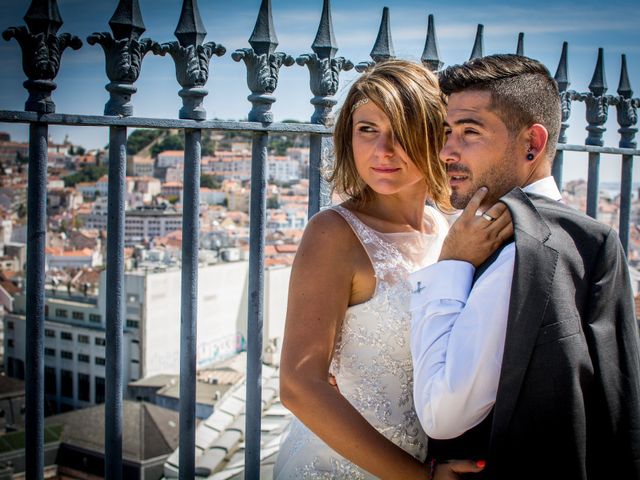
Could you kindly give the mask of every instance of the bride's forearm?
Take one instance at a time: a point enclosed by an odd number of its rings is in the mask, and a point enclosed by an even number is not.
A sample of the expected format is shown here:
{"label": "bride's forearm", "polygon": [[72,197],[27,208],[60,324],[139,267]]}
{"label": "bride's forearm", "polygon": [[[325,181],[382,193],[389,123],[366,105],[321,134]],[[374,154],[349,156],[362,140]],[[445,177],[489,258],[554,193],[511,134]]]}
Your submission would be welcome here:
{"label": "bride's forearm", "polygon": [[284,377],[281,383],[281,401],[293,413],[312,431],[339,454],[371,473],[382,479],[416,479],[427,478],[427,467],[412,456],[390,441],[380,433],[341,395],[327,381],[309,380],[302,382],[287,382]]}

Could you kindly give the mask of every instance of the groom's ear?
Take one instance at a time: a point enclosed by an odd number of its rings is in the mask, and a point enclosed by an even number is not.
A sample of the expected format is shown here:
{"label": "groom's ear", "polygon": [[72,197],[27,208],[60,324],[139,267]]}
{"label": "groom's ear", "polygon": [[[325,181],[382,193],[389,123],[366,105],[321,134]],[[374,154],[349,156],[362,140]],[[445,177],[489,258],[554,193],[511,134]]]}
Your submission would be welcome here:
{"label": "groom's ear", "polygon": [[547,129],[542,125],[537,123],[530,126],[527,130],[525,136],[527,139],[527,143],[525,155],[528,161],[536,162],[541,157],[545,159],[547,155],[546,148],[549,135]]}

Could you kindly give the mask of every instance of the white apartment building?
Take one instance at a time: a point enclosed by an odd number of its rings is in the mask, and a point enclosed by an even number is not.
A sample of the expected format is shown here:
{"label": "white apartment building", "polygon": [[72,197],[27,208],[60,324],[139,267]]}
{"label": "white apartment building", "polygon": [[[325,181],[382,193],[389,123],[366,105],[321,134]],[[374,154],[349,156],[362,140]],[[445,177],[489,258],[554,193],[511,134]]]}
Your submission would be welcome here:
{"label": "white apartment building", "polygon": [[285,156],[271,156],[268,158],[267,173],[268,179],[272,181],[285,182],[294,181],[300,179],[300,163],[296,160],[292,160]]}
{"label": "white apartment building", "polygon": [[106,231],[108,214],[108,196],[101,196],[96,198],[91,207],[91,213],[86,217],[85,228]]}
{"label": "white apartment building", "polygon": [[103,266],[103,259],[99,249],[86,248],[78,250],[66,250],[49,247],[45,248],[45,269],[52,269],[79,268]]}
{"label": "white apartment building", "polygon": [[182,229],[182,214],[173,210],[169,210],[145,207],[127,211],[125,217],[125,246],[132,246],[157,237],[163,237],[173,231]]}
{"label": "white apartment building", "polygon": [[249,180],[251,176],[251,155],[247,152],[227,152],[221,151],[216,153],[216,157],[204,157],[202,163],[202,173],[204,174],[220,176],[230,180],[243,181]]}
{"label": "white apartment building", "polygon": [[[64,411],[104,402],[105,397],[106,329],[106,311],[111,307],[106,298],[106,273],[102,272],[97,296],[71,296],[58,292],[53,296],[48,293],[45,306],[45,389],[47,401],[54,411]],[[179,374],[181,273],[179,268],[129,272],[125,276],[125,317],[123,344],[123,381],[125,385],[140,378],[161,374]],[[246,336],[248,294],[248,261],[205,266],[199,269],[197,340],[197,366],[203,367],[232,355],[244,348]],[[283,332],[290,267],[279,267],[265,270],[265,290],[264,347],[280,344]],[[8,313],[3,320],[6,371],[9,376],[24,379],[26,346],[25,295],[17,294],[14,305],[15,313]]]}
{"label": "white apartment building", "polygon": [[157,157],[157,166],[160,168],[167,168],[174,167],[184,164],[184,151],[180,150],[170,150],[159,153]]}
{"label": "white apartment building", "polygon": [[133,175],[139,177],[143,177],[147,176],[152,177],[154,173],[154,159],[147,157],[133,156],[131,169]]}
{"label": "white apartment building", "polygon": [[300,179],[308,179],[309,175],[308,168],[309,170],[310,149],[307,147],[291,147],[286,150],[286,155],[290,160],[297,161],[299,165],[300,169]]}

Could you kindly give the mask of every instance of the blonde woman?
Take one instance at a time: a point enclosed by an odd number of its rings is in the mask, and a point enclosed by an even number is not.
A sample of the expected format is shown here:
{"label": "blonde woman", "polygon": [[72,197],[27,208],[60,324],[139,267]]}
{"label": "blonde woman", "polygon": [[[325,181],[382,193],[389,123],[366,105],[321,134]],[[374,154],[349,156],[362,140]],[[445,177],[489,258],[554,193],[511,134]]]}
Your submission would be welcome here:
{"label": "blonde woman", "polygon": [[[473,461],[459,460],[440,465],[435,473],[425,463],[427,438],[420,425],[414,409],[412,394],[412,367],[409,343],[411,287],[407,275],[436,261],[449,226],[439,210],[450,210],[448,177],[438,154],[444,143],[443,128],[446,108],[434,75],[419,64],[396,60],[379,64],[358,78],[351,87],[334,128],[335,164],[331,179],[335,188],[347,201],[315,215],[307,227],[293,265],[281,365],[281,400],[296,416],[284,441],[274,471],[276,479],[414,479],[457,478],[456,472],[473,472],[481,470]],[[489,255],[493,248],[478,241],[478,248]],[[338,388],[330,383],[329,378],[334,377]]]}

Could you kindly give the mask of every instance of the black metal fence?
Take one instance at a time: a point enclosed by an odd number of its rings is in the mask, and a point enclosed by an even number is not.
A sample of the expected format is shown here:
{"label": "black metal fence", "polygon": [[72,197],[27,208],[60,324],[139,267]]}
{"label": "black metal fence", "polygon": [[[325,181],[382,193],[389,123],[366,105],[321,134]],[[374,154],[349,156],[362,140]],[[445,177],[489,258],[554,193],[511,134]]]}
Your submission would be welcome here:
{"label": "black metal fence", "polygon": [[[44,329],[47,148],[49,125],[109,127],[109,168],[107,244],[107,330],[105,432],[105,478],[122,478],[122,368],[125,190],[127,128],[183,128],[185,135],[180,381],[180,416],[179,463],[181,480],[194,478],[197,292],[198,220],[201,143],[202,130],[251,132],[253,136],[250,211],[250,249],[245,478],[259,478],[262,344],[267,143],[270,134],[288,132],[310,135],[309,217],[330,203],[328,187],[321,179],[320,168],[331,162],[331,125],[340,72],[355,67],[351,61],[336,56],[337,46],[333,32],[329,0],[324,0],[319,28],[310,53],[295,58],[275,50],[278,44],[273,27],[270,0],[262,0],[256,25],[249,41],[251,48],[238,49],[230,55],[236,61],[245,61],[252,108],[246,122],[207,121],[203,105],[211,57],[225,55],[226,48],[214,42],[203,43],[206,32],[198,10],[197,0],[183,0],[182,11],[175,34],[178,41],[160,44],[141,35],[145,30],[137,0],[120,0],[110,23],[112,33],[95,33],[86,39],[90,45],[99,44],[105,52],[109,82],[106,87],[110,95],[103,116],[56,114],[51,94],[65,48],[80,49],[83,41],[69,33],[56,35],[62,23],[56,0],[33,0],[24,18],[27,26],[10,28],[2,33],[5,40],[16,39],[22,48],[24,71],[28,78],[24,85],[29,94],[24,111],[0,111],[0,122],[29,124],[29,148],[27,275],[26,425],[26,478],[42,479],[44,468]],[[589,163],[587,213],[595,218],[597,212],[601,153],[622,156],[621,186],[620,237],[626,251],[629,242],[633,160],[640,152],[636,147],[638,97],[633,99],[624,54],[617,95],[607,95],[601,48],[588,93],[569,90],[566,42],[555,76],[561,91],[563,122],[553,174],[561,186],[565,151],[588,152]],[[133,117],[132,97],[144,56],[148,53],[173,57],[183,105],[178,119]],[[271,106],[280,68],[295,63],[308,66],[315,110],[309,123],[295,124],[274,122]],[[362,72],[375,63],[395,57],[386,7],[370,60],[355,65],[356,70]],[[585,102],[588,137],[584,145],[566,145],[566,132],[573,102]],[[441,68],[433,16],[429,16],[427,35],[421,61],[434,71]],[[604,146],[603,135],[610,105],[616,108],[620,139],[618,147]],[[483,56],[483,27],[479,24],[471,57]],[[523,54],[523,34],[519,35],[516,53]]]}

